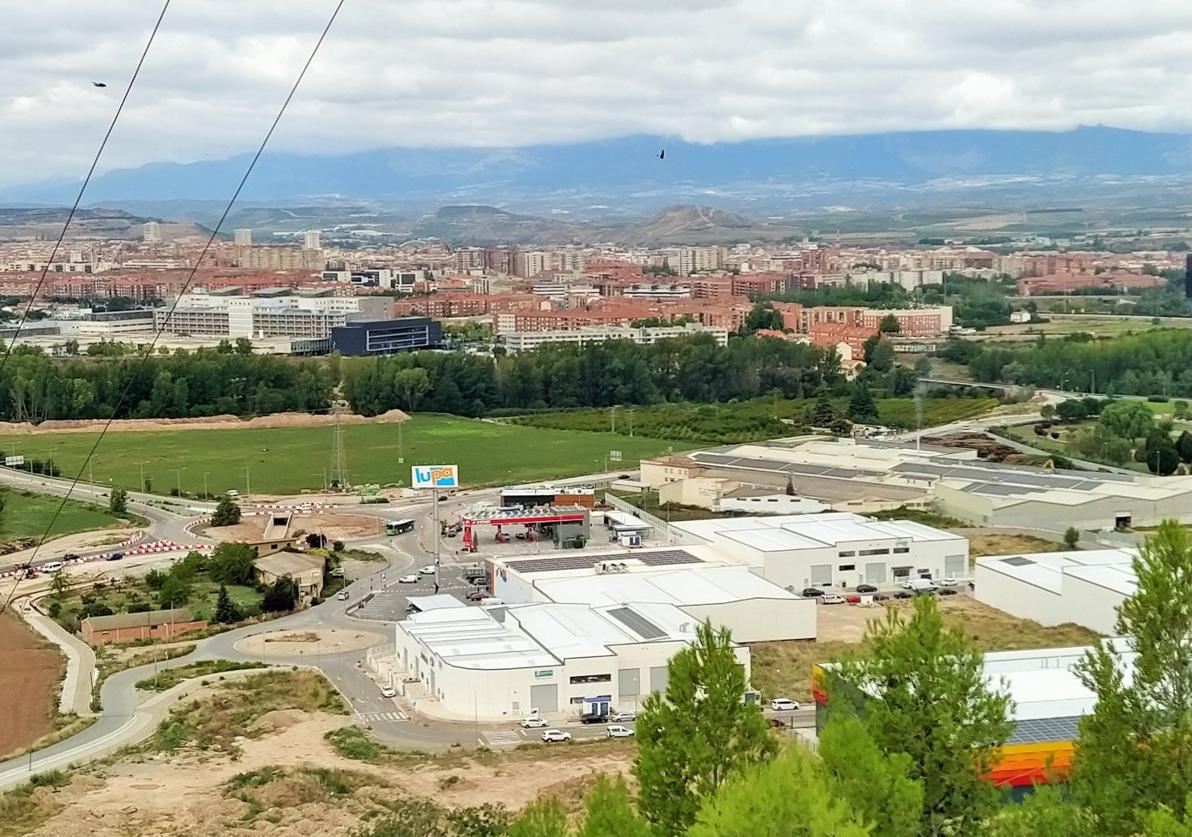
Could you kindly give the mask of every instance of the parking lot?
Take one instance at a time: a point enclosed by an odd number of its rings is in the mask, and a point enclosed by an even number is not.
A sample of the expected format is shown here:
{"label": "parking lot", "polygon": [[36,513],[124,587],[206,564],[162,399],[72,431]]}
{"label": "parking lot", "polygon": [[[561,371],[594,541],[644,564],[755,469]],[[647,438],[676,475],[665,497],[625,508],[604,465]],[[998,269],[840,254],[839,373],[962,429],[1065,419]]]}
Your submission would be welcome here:
{"label": "parking lot", "polygon": [[[385,579],[385,586],[373,592],[371,598],[355,614],[360,618],[381,621],[396,621],[407,617],[407,598],[434,595],[434,575],[419,575],[417,583],[399,584],[396,574]],[[466,603],[466,594],[479,588],[465,580],[461,573],[463,565],[447,564],[441,565],[439,593],[452,595]]]}

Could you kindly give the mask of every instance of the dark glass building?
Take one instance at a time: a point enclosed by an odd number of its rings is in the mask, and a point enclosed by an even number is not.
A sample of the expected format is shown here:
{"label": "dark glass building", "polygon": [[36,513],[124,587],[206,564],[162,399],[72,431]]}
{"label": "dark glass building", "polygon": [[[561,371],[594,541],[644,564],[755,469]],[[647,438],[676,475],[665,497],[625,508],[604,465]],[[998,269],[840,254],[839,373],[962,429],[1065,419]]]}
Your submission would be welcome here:
{"label": "dark glass building", "polygon": [[372,320],[349,322],[344,326],[333,327],[331,336],[332,350],[351,356],[389,355],[403,352],[438,348],[442,341],[441,325],[428,317],[407,317],[387,320]]}

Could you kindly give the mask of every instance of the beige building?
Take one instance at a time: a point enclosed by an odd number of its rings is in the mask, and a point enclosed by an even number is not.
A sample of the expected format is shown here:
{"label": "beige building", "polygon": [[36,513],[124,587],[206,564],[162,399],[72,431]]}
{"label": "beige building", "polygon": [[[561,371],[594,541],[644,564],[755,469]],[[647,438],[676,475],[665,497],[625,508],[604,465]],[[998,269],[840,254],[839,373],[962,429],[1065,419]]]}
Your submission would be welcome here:
{"label": "beige building", "polygon": [[264,585],[271,585],[281,578],[289,576],[298,584],[300,603],[305,604],[322,593],[324,559],[320,556],[286,550],[257,559],[254,563],[260,583]]}
{"label": "beige building", "polygon": [[685,276],[695,273],[712,271],[721,269],[724,265],[725,248],[717,246],[705,246],[701,247],[684,247],[679,249],[677,271],[680,276]]}

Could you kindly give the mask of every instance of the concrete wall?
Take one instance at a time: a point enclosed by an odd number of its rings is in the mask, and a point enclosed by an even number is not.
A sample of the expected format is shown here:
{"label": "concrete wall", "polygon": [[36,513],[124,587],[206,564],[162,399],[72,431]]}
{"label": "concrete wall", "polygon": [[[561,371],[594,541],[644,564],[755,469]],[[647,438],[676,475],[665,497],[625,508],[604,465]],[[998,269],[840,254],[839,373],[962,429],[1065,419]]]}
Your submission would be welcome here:
{"label": "concrete wall", "polygon": [[990,561],[983,559],[977,561],[974,578],[976,600],[1016,617],[1029,619],[1048,626],[1060,624],[1071,620],[1067,612],[1064,597],[1045,588],[1031,584],[990,568]]}
{"label": "concrete wall", "polygon": [[1115,627],[1117,611],[1125,599],[1124,594],[1070,575],[1065,577],[1063,590],[1068,614],[1067,620],[1082,625],[1103,635],[1112,636],[1117,634]]}
{"label": "concrete wall", "polygon": [[1041,500],[1030,500],[995,511],[991,524],[1002,526],[1020,526],[1061,532],[1071,525],[1080,529],[1098,529],[1114,526],[1118,513],[1129,513],[1135,526],[1157,525],[1165,519],[1173,518],[1192,523],[1192,494],[1186,493],[1159,501],[1153,501],[1119,497],[1096,498],[1075,506],[1052,503]]}
{"label": "concrete wall", "polygon": [[755,599],[718,604],[684,606],[683,611],[690,614],[698,621],[710,620],[713,625],[729,627],[734,640],[738,642],[750,642],[793,639],[814,639],[817,635],[817,618],[816,603],[812,600],[768,599]]}
{"label": "concrete wall", "polygon": [[952,487],[935,484],[932,489],[932,495],[940,514],[977,525],[989,525],[993,514],[992,499],[968,493]]}
{"label": "concrete wall", "polygon": [[[922,542],[911,542],[907,553],[894,553],[894,542],[890,540],[851,542],[821,549],[765,553],[762,557],[764,578],[780,586],[799,590],[812,584],[812,566],[830,564],[831,586],[839,588],[851,588],[866,580],[866,565],[872,563],[884,563],[886,567],[886,581],[896,581],[894,573],[895,568],[911,567],[910,577],[918,577],[924,570],[936,578],[945,576],[945,555],[963,555],[967,564],[968,540],[959,536],[954,539]],[[882,548],[892,550],[887,554],[865,555],[861,552]],[[854,569],[842,569],[850,566]]]}

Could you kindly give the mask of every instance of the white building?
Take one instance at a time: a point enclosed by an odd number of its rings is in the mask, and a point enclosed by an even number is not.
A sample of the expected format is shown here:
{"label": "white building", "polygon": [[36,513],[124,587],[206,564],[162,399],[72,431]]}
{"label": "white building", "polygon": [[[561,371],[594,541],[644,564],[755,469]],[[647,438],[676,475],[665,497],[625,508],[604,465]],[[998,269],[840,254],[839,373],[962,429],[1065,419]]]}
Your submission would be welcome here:
{"label": "white building", "polygon": [[252,230],[249,228],[242,228],[234,230],[234,246],[248,247],[252,245]]}
{"label": "white building", "polygon": [[573,330],[517,332],[501,332],[501,338],[507,350],[513,352],[531,350],[543,345],[555,343],[570,343],[579,345],[617,340],[626,340],[640,344],[652,344],[665,339],[671,339],[705,333],[710,334],[719,347],[727,345],[728,333],[726,328],[717,326],[705,326],[693,323],[683,325],[635,328],[628,326],[586,326]]}
{"label": "white building", "polygon": [[688,299],[692,297],[692,291],[690,286],[685,284],[663,283],[636,283],[623,289],[621,295],[628,299],[646,299],[663,300]]}
{"label": "white building", "polygon": [[308,230],[304,232],[304,249],[310,251],[317,251],[321,249],[321,236],[319,230]]}
{"label": "white building", "polygon": [[246,297],[191,293],[183,296],[171,314],[169,306],[154,310],[155,326],[173,334],[221,336],[232,338],[242,337],[251,339],[277,337],[322,338],[329,337],[332,328],[345,325],[349,319],[388,319],[391,315],[391,300],[380,297],[341,297],[327,296],[311,297],[290,294]]}
{"label": "white building", "polygon": [[717,510],[723,512],[740,512],[753,515],[787,515],[816,514],[829,511],[829,506],[818,501],[803,497],[777,492],[756,491],[747,489],[738,489],[721,497],[717,505]]}
{"label": "white building", "polygon": [[882,584],[920,577],[968,577],[968,540],[960,535],[908,521],[880,521],[849,513],[685,521],[671,524],[672,532],[678,532],[684,544],[707,544],[749,566],[776,585],[797,591],[809,586],[851,588],[860,583]]}
{"label": "white building", "polygon": [[349,270],[325,270],[321,272],[321,281],[345,283],[362,286],[396,290],[403,293],[412,293],[420,277],[419,271],[405,271],[388,268],[356,268]]}
{"label": "white building", "polygon": [[1073,622],[1105,635],[1114,634],[1117,609],[1125,599],[1136,591],[1137,584],[1132,565],[1135,550],[1107,549],[1099,550],[985,557],[976,560],[975,595],[980,601],[1015,616],[1050,626]]}
{"label": "white building", "polygon": [[725,248],[717,246],[699,246],[697,247],[683,247],[678,249],[678,259],[677,271],[682,277],[694,273],[718,270],[724,265],[725,253]]}

